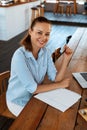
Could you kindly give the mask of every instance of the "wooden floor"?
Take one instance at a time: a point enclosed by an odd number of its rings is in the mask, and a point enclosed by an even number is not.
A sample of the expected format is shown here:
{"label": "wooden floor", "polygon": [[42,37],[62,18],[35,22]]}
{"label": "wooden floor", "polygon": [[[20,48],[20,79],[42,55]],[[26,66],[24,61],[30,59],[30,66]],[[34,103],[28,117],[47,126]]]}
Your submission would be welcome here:
{"label": "wooden floor", "polygon": [[19,46],[20,41],[25,34],[27,32],[24,32],[15,37],[7,41],[0,41],[0,72],[7,71],[5,70],[10,70],[11,58],[14,52],[20,45]]}
{"label": "wooden floor", "polygon": [[[56,49],[56,48],[61,47],[66,43],[66,37],[70,35],[74,35],[73,34],[76,30],[78,27],[78,26],[74,24],[74,25],[67,24],[66,26],[65,21],[63,25],[62,25],[58,23],[54,24],[55,21],[55,17],[56,18],[60,16],[58,15],[52,15],[54,14],[49,12],[48,14],[46,11],[45,16],[53,21],[54,21],[53,23],[52,30],[49,42],[48,41],[47,47],[50,49],[51,53]],[[26,33],[26,31],[13,38],[8,41],[0,41],[0,72],[7,71],[5,70],[10,70],[11,59],[13,54],[16,49],[20,46],[19,43],[22,38]],[[78,15],[75,19],[78,21]],[[61,20],[64,21],[64,19],[62,19],[63,17],[61,16],[59,17],[62,17]],[[85,18],[84,21],[85,23]],[[66,18],[65,19],[66,21]]]}
{"label": "wooden floor", "polygon": [[87,15],[83,14],[85,15],[82,14],[78,14],[74,15],[75,14],[69,15],[62,14],[64,15],[59,14],[55,14],[52,12],[45,12],[45,17],[52,21],[54,23],[56,23],[66,25],[80,26],[84,26],[87,27]]}

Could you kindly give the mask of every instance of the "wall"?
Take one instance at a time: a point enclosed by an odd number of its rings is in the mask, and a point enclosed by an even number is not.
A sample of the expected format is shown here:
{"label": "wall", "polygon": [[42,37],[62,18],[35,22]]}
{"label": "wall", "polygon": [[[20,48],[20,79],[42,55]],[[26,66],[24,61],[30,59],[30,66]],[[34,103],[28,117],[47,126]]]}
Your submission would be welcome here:
{"label": "wall", "polygon": [[24,4],[20,4],[16,6],[14,5],[15,6],[5,7],[0,7],[0,40],[4,40],[6,41],[12,38],[28,29],[31,23],[31,17],[32,13],[31,8],[40,4],[40,1],[35,1],[37,2],[32,2]]}

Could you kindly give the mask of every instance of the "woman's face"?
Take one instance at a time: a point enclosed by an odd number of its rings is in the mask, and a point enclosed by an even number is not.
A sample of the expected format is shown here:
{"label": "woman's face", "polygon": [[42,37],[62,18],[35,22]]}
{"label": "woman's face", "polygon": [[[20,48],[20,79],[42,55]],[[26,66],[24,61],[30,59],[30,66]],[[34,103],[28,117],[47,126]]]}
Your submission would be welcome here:
{"label": "woman's face", "polygon": [[51,25],[47,23],[38,23],[40,22],[36,23],[34,27],[32,28],[34,29],[30,29],[29,32],[29,33],[31,37],[31,42],[34,50],[34,48],[35,48],[39,49],[45,46],[49,39],[51,30]]}

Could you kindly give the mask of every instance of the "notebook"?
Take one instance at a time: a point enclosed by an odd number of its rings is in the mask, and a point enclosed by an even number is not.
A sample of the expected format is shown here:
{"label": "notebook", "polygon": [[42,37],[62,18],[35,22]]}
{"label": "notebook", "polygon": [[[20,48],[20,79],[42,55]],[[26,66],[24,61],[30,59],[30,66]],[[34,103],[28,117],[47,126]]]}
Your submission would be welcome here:
{"label": "notebook", "polygon": [[61,89],[63,88],[59,89],[53,90],[46,92],[40,93],[34,96],[36,98],[44,102],[57,109],[63,112],[65,111],[77,102],[81,97],[82,96],[77,93],[67,89]]}
{"label": "notebook", "polygon": [[82,88],[87,88],[87,72],[78,72],[76,73],[72,73],[73,76],[78,82]]}

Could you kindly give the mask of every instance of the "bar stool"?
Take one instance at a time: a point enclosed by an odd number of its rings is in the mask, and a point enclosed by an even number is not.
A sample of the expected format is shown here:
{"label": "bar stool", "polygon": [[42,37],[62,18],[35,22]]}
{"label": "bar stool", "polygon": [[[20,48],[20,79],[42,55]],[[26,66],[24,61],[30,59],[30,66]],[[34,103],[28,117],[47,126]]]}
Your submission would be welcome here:
{"label": "bar stool", "polygon": [[72,6],[68,4],[67,6],[66,4],[66,15],[69,15],[67,14],[71,15],[72,13]]}
{"label": "bar stool", "polygon": [[44,16],[44,7],[42,5],[38,5],[37,7],[39,12],[39,16]]}
{"label": "bar stool", "polygon": [[58,13],[63,14],[65,12],[63,10],[64,6],[62,5],[58,5],[57,13],[60,12]]}
{"label": "bar stool", "polygon": [[54,7],[54,11],[53,12],[54,14],[57,13],[58,5],[58,3],[56,3]]}
{"label": "bar stool", "polygon": [[38,5],[37,7],[39,14],[40,17],[41,15],[41,5]]}
{"label": "bar stool", "polygon": [[64,10],[63,12],[63,8],[64,8],[62,4],[60,4],[59,0],[57,0],[54,8],[54,15],[55,13],[59,13],[63,14]]}
{"label": "bar stool", "polygon": [[35,18],[39,17],[39,12],[38,8],[34,7],[30,9],[32,9],[32,10],[31,23]]}
{"label": "bar stool", "polygon": [[41,11],[40,16],[44,16],[44,8],[45,7],[41,6],[41,10],[39,11]]}

